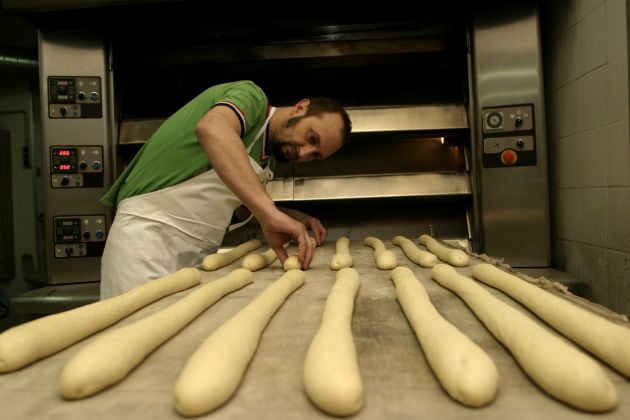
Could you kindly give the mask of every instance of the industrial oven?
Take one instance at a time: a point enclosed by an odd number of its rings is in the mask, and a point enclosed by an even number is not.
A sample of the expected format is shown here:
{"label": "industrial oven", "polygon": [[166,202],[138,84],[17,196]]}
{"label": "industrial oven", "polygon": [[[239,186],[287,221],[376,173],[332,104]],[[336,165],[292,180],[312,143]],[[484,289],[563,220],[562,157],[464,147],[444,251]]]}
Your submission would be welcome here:
{"label": "industrial oven", "polygon": [[[73,12],[69,17],[43,20],[38,36],[41,96],[45,250],[45,282],[53,284],[99,281],[101,255],[114,214],[98,202],[128,161],[168,115],[211,84],[251,78],[267,92],[273,105],[289,105],[305,96],[331,96],[347,105],[353,124],[353,141],[328,160],[312,163],[279,165],[268,190],[277,203],[306,210],[320,218],[329,229],[330,240],[344,234],[357,241],[370,234],[390,239],[399,233],[414,238],[426,232],[476,252],[496,256],[517,267],[547,267],[550,261],[547,164],[542,71],[538,15],[534,1],[516,4],[464,6],[457,10],[448,4],[427,6],[421,18],[386,13],[315,16],[312,20],[271,22],[201,18],[193,3],[153,5],[153,17],[141,34],[134,25],[142,8],[127,6],[121,9]],[[226,235],[226,246],[260,234],[251,223]]]}

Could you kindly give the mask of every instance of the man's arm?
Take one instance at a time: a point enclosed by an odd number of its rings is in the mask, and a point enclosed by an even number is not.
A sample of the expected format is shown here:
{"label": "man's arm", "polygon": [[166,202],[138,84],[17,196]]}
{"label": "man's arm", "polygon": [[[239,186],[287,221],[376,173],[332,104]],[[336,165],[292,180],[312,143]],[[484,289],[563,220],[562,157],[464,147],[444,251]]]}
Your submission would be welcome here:
{"label": "man's arm", "polygon": [[298,255],[302,263],[302,268],[307,269],[312,259],[314,251],[314,246],[308,239],[307,229],[305,225],[278,210],[272,200],[259,180],[250,164],[248,156],[240,136],[240,123],[232,110],[226,107],[214,107],[203,116],[196,127],[196,134],[209,160],[219,176],[228,187],[250,210],[259,222],[269,244],[275,250],[282,263],[288,256],[283,246],[291,238],[295,240],[298,246]]}

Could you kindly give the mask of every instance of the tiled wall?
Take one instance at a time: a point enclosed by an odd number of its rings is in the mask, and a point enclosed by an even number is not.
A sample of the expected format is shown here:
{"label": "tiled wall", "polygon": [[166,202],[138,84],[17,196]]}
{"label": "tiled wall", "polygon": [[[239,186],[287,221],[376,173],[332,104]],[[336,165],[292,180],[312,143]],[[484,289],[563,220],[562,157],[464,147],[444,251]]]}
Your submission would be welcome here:
{"label": "tiled wall", "polygon": [[553,266],[569,272],[580,280],[579,289],[585,297],[619,312],[630,315],[630,147],[627,12],[627,0],[552,0],[544,3],[541,9],[542,40],[545,74],[551,210]]}

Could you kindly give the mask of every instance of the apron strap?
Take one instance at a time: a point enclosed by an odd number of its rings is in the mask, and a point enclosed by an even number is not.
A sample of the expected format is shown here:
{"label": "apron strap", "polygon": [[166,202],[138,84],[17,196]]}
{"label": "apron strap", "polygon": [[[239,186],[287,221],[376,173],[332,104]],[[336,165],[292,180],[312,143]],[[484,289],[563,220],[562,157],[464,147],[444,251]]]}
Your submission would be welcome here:
{"label": "apron strap", "polygon": [[[276,111],[276,107],[271,107],[269,114],[266,119],[263,125],[259,131],[254,141],[250,144],[246,150],[248,154],[249,154],[254,145],[262,138],[264,132],[271,118]],[[250,216],[244,221],[232,224],[226,228],[228,232],[232,231],[247,224],[252,218],[254,214],[250,214]],[[266,167],[263,171],[263,178],[262,182],[264,186],[267,182],[273,178],[273,173],[269,167]]]}

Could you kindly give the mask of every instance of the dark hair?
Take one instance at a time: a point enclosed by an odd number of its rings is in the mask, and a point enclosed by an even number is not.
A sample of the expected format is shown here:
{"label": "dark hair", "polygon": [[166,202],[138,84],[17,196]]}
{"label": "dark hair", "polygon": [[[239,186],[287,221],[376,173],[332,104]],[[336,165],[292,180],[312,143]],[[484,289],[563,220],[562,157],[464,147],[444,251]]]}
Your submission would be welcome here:
{"label": "dark hair", "polygon": [[352,128],[352,124],[349,115],[339,102],[333,99],[322,97],[311,97],[313,98],[308,98],[310,102],[306,112],[302,117],[311,116],[317,116],[326,113],[335,113],[340,115],[344,124],[342,139],[344,144],[348,142]]}

